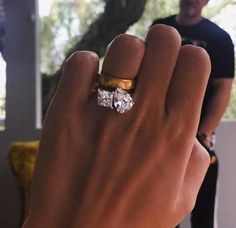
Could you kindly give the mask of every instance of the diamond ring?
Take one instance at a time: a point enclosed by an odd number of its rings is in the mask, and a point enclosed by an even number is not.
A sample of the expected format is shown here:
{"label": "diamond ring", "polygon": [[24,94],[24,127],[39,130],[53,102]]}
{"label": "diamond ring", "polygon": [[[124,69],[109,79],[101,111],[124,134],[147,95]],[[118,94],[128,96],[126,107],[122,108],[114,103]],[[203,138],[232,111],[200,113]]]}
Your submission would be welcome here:
{"label": "diamond ring", "polygon": [[122,114],[127,112],[133,107],[134,103],[134,102],[130,94],[126,91],[120,88],[118,88],[114,91],[109,91],[99,88],[98,89],[97,104],[100,106],[107,107],[113,109],[115,108],[117,112]]}

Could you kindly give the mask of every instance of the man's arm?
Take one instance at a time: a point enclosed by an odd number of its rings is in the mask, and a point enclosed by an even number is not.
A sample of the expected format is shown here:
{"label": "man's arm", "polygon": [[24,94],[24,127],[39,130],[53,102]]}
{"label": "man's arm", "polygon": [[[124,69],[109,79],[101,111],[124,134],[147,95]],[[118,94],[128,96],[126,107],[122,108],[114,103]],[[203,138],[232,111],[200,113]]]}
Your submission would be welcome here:
{"label": "man's arm", "polygon": [[199,137],[202,139],[202,143],[208,148],[212,147],[211,146],[211,136],[213,132],[214,132],[220,121],[227,107],[229,102],[233,79],[229,78],[216,78],[212,80],[211,85],[211,89],[212,91],[207,104],[206,106],[206,110],[205,110],[200,122],[198,132]]}

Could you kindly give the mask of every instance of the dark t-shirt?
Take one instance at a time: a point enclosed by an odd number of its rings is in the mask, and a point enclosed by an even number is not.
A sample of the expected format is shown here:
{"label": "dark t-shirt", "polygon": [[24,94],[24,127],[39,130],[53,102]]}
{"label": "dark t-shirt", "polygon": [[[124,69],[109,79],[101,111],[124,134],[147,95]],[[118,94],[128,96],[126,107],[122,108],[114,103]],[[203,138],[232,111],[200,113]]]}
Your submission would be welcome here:
{"label": "dark t-shirt", "polygon": [[234,47],[231,39],[228,33],[226,32],[214,23],[205,18],[197,24],[189,26],[183,26],[178,24],[176,20],[176,15],[174,15],[169,17],[155,20],[152,25],[159,24],[165,24],[173,27],[177,29],[180,34],[182,38],[182,45],[187,44],[191,44],[203,47],[207,51],[209,55],[211,60],[212,68],[209,82],[208,87],[205,97],[203,111],[205,106],[211,93],[211,88],[210,83],[212,79],[217,78],[234,78]]}

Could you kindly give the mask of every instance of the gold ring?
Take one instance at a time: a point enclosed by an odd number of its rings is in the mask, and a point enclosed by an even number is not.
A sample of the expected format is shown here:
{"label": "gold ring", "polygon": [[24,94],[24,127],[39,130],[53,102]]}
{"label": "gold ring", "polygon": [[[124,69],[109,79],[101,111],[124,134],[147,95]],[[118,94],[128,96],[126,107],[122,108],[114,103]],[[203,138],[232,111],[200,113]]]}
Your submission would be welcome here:
{"label": "gold ring", "polygon": [[134,89],[135,85],[135,81],[130,79],[123,79],[111,77],[100,74],[98,78],[98,83],[102,86],[109,88],[119,88],[125,90],[130,90]]}

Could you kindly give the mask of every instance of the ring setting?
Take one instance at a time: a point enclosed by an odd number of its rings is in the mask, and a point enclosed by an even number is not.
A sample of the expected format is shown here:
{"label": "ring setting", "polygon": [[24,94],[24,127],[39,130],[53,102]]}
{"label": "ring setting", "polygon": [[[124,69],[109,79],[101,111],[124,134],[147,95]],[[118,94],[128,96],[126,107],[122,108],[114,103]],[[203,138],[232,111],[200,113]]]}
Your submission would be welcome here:
{"label": "ring setting", "polygon": [[112,91],[113,92],[108,91],[98,88],[97,104],[100,106],[107,107],[113,109],[113,100],[114,92]]}
{"label": "ring setting", "polygon": [[[110,77],[110,81],[108,76],[104,77],[101,74],[98,81],[99,85],[103,88],[98,88],[97,99],[97,103],[99,106],[106,107],[111,109],[115,109],[117,112],[122,114],[127,112],[132,108],[135,103],[132,98],[132,97],[128,91],[129,91],[134,88],[134,82],[133,80],[123,79],[114,78]],[[103,89],[104,87],[108,89]]]}

